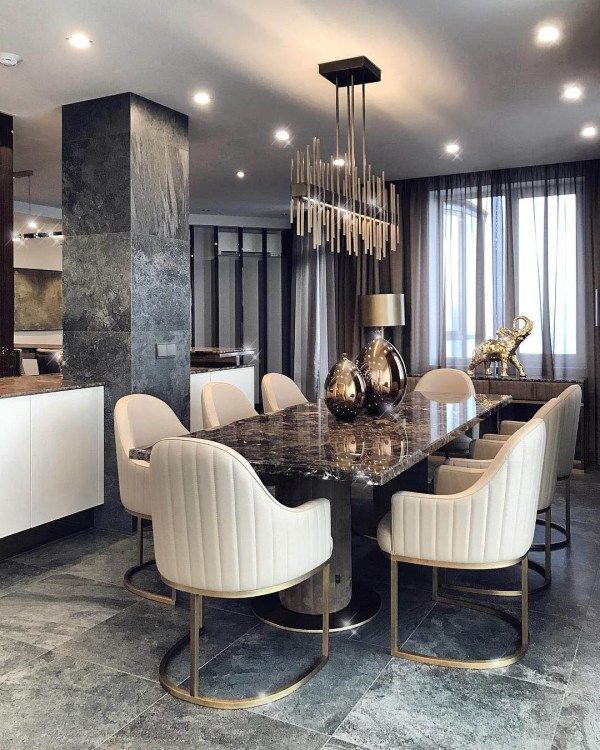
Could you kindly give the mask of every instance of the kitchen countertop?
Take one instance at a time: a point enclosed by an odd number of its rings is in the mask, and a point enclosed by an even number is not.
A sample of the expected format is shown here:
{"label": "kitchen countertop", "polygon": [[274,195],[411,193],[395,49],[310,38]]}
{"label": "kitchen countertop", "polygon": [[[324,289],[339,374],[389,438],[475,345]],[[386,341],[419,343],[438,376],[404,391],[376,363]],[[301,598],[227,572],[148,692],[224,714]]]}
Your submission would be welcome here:
{"label": "kitchen countertop", "polygon": [[[259,475],[266,477],[301,477],[347,480],[374,485],[382,485],[393,479],[510,402],[512,396],[480,394],[458,401],[454,397],[437,395],[435,399],[414,392],[407,395],[391,413],[375,418],[363,412],[353,423],[340,422],[331,415],[323,402],[302,404],[271,414],[244,419],[219,429],[191,433],[192,437],[208,439],[231,447],[247,459]],[[152,447],[141,447],[130,450],[130,458],[149,461]]]}
{"label": "kitchen countertop", "polygon": [[62,374],[51,374],[47,375],[7,377],[0,378],[0,398],[4,398],[35,395],[41,394],[58,392],[70,390],[103,386],[104,384],[99,382],[83,383],[68,380],[64,380]]}
{"label": "kitchen countertop", "polygon": [[218,372],[224,370],[240,369],[241,368],[251,366],[249,365],[224,365],[222,366],[208,366],[204,367],[200,366],[191,366],[190,370],[192,374],[201,374],[211,372]]}

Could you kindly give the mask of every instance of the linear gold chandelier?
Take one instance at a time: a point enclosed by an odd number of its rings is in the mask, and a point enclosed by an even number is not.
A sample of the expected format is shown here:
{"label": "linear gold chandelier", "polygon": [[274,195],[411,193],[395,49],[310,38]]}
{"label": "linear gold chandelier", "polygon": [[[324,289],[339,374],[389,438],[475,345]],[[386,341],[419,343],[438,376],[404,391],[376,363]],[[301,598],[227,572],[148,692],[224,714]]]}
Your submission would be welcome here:
{"label": "linear gold chandelier", "polygon": [[[356,255],[361,251],[378,259],[384,258],[389,250],[395,251],[400,238],[399,215],[399,201],[394,184],[386,185],[384,172],[376,176],[366,158],[366,117],[365,84],[381,81],[381,70],[365,57],[354,58],[319,64],[319,73],[335,85],[336,119],[336,136],[335,155],[330,155],[328,160],[322,158],[320,140],[316,136],[304,152],[299,150],[291,163],[291,184],[290,221],[295,224],[297,236],[310,236],[314,249],[327,246],[338,254],[344,246],[348,253]],[[356,166],[355,86],[360,86],[362,95],[362,165]],[[346,88],[347,126],[345,150],[340,152],[340,88]]]}

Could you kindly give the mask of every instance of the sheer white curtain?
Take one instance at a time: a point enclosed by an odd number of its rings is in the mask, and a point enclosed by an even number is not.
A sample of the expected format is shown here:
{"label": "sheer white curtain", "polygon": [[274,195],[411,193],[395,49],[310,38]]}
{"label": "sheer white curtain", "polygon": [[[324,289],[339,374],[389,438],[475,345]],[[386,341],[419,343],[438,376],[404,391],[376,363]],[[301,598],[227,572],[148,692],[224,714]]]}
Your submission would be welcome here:
{"label": "sheer white curtain", "polygon": [[[555,378],[584,378],[586,369],[584,238],[582,178],[560,166],[447,177],[428,181],[428,193],[426,242],[429,271],[426,289],[411,288],[412,294],[417,295],[420,324],[428,327],[427,347],[413,352],[413,370],[442,366],[466,368],[476,345],[483,339],[493,337],[500,326],[509,326],[516,315],[525,315],[535,323],[533,332],[517,351],[528,375]],[[428,309],[419,302],[425,295]]]}

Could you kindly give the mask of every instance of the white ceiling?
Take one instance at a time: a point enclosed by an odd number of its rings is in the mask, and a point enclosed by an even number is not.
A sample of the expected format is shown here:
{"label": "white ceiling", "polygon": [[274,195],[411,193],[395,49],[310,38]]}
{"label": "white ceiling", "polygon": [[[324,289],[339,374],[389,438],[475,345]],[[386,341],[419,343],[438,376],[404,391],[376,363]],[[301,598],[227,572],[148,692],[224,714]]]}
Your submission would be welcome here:
{"label": "white ceiling", "polygon": [[[37,204],[60,205],[60,106],[66,103],[130,90],[190,115],[192,212],[279,216],[287,209],[291,149],[272,144],[274,128],[284,125],[293,133],[293,146],[305,147],[313,135],[322,135],[328,146],[332,144],[334,88],[316,72],[319,62],[365,54],[383,69],[382,82],[368,87],[368,159],[389,178],[396,178],[599,157],[600,141],[585,141],[578,136],[582,125],[590,120],[600,125],[600,0],[218,0],[2,0],[0,7],[0,50],[20,53],[25,61],[14,69],[0,68],[0,110],[15,115],[15,169],[35,169],[32,200]],[[531,43],[534,26],[546,19],[557,19],[564,27],[564,43],[544,50]],[[571,105],[560,101],[560,87],[573,79],[586,85],[585,101]],[[65,36],[82,30],[95,41],[90,49],[79,51],[66,44]],[[213,90],[215,99],[207,110],[191,104],[191,95],[199,89]],[[442,144],[456,138],[464,147],[459,161],[443,156]],[[25,180],[16,185],[18,199],[26,198]],[[246,180],[236,180],[235,170],[244,169]]]}

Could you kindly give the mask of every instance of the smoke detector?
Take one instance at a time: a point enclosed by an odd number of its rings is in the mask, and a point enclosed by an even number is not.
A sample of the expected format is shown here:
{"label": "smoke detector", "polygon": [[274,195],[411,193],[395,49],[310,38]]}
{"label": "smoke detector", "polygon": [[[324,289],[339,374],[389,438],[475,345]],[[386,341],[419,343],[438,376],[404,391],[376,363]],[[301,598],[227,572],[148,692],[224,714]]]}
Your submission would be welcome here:
{"label": "smoke detector", "polygon": [[7,67],[14,67],[18,65],[23,59],[22,57],[14,53],[6,52],[0,52],[0,64]]}

